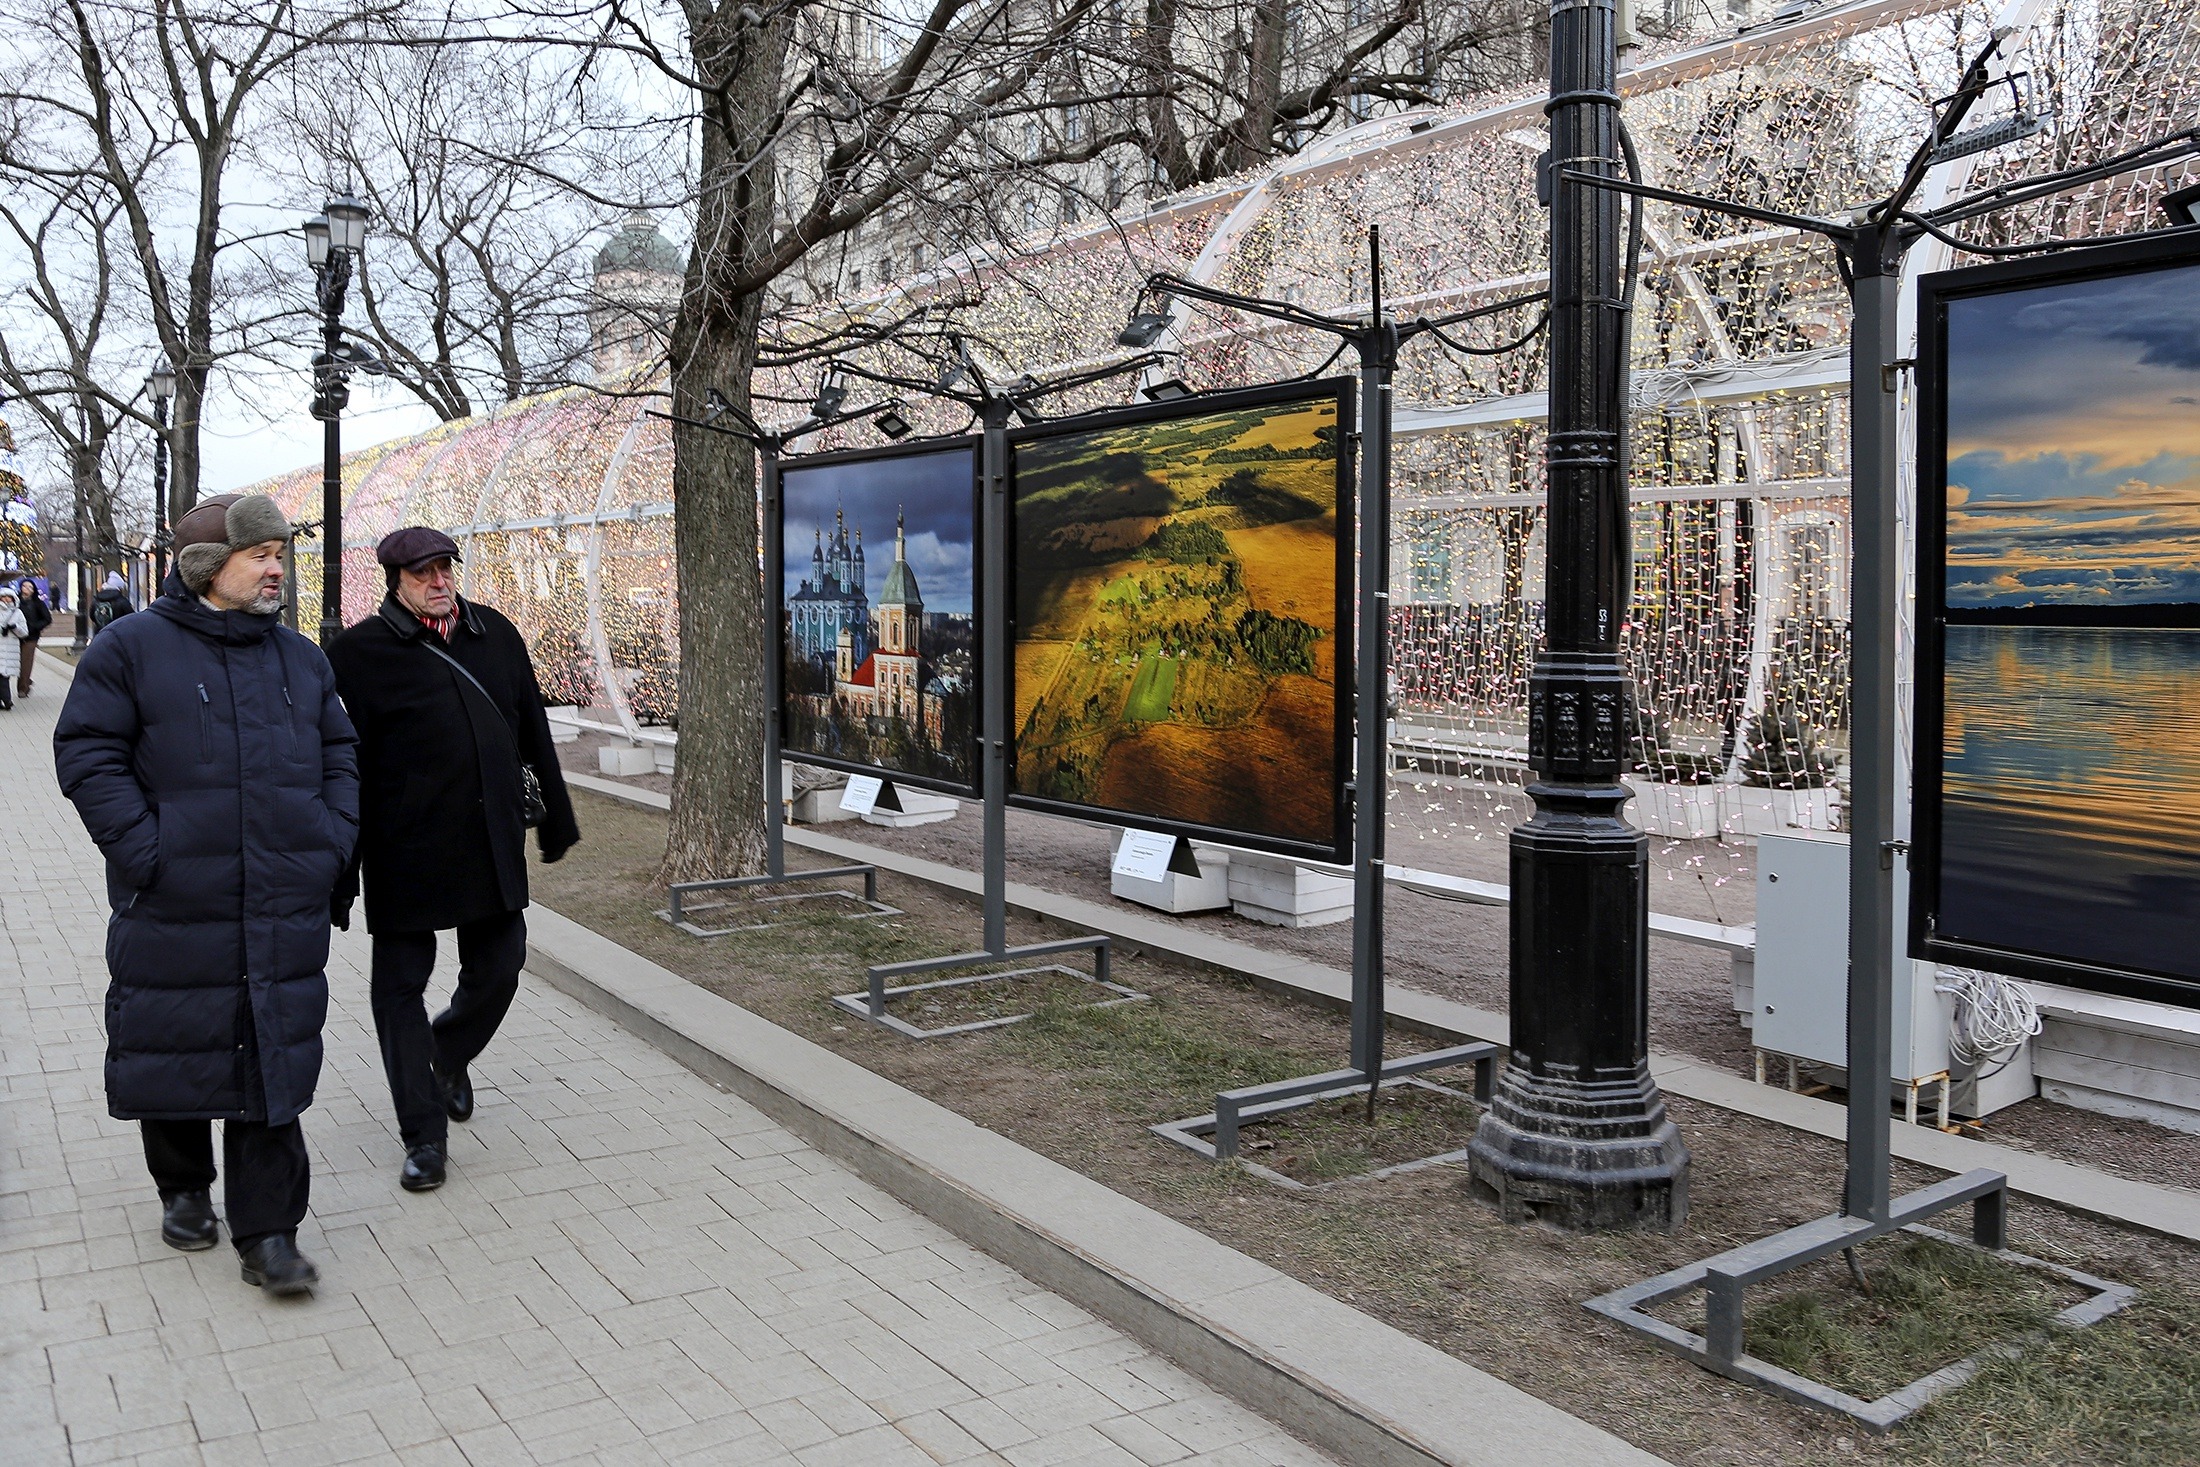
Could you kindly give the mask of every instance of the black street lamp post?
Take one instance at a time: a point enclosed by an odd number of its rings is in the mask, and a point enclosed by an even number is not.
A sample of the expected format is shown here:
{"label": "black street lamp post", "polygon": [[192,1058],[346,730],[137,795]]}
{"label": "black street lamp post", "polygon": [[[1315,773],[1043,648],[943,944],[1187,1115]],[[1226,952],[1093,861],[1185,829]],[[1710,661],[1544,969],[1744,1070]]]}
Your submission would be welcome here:
{"label": "black street lamp post", "polygon": [[[1529,750],[1535,813],[1511,838],[1511,1056],[1471,1147],[1471,1184],[1510,1220],[1540,1219],[1576,1229],[1673,1228],[1685,1219],[1690,1159],[1647,1064],[1647,837],[1619,813],[1630,793],[1622,781],[1634,695],[1619,653],[1631,580],[1625,422],[1629,321],[1618,194],[1577,182],[1553,182],[1551,222],[1546,643],[1529,676]],[[1615,177],[1621,164],[1616,0],[1553,0],[1550,129],[1553,166]]]}
{"label": "black street lamp post", "polygon": [[324,423],[322,601],[319,640],[325,648],[342,630],[342,552],[341,412],[348,403],[348,385],[353,367],[369,367],[371,355],[345,347],[341,319],[354,260],[363,248],[368,213],[364,205],[347,193],[330,198],[322,214],[304,224],[308,258],[316,276],[316,299],[322,322],[322,349],[311,358],[315,376],[311,415]]}
{"label": "black street lamp post", "polygon": [[165,580],[167,551],[169,547],[168,522],[169,465],[168,448],[169,405],[175,395],[176,375],[172,364],[163,359],[150,372],[147,385],[153,403],[156,422],[153,491],[154,528],[152,545],[154,572],[152,594],[157,595]]}

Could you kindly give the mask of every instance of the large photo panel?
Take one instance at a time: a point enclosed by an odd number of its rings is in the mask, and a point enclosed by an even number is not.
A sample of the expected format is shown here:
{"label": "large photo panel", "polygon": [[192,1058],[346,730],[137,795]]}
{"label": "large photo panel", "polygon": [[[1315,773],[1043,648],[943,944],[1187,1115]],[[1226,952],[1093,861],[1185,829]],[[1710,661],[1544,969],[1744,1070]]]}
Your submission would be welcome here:
{"label": "large photo panel", "polygon": [[1350,834],[1343,803],[1350,671],[1350,383],[1328,382],[1223,395],[1020,432],[1012,441],[1012,801],[1021,804],[1331,861],[1349,860]]}
{"label": "large photo panel", "polygon": [[2129,246],[1927,277],[1921,308],[1927,376],[1921,481],[1926,493],[1919,678],[1918,876],[1912,926],[1920,954],[2074,985],[2200,1006],[2200,410],[2200,251],[2186,244]]}
{"label": "large photo panel", "polygon": [[977,443],[964,438],[943,446],[785,460],[779,469],[783,755],[791,760],[882,773],[910,782],[961,793],[974,793],[979,689]]}

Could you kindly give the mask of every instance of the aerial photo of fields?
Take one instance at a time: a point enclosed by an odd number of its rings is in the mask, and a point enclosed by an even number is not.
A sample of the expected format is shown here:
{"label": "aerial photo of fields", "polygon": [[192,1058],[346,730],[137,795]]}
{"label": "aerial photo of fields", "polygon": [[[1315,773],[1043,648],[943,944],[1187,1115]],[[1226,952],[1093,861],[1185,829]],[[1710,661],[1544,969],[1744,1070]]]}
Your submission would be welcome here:
{"label": "aerial photo of fields", "polygon": [[1337,845],[1338,613],[1338,395],[1333,388],[1320,398],[1107,427],[1014,445],[1014,793],[1024,796],[1320,847]]}
{"label": "aerial photo of fields", "polygon": [[2192,980],[2200,978],[2193,937],[2200,928],[2200,538],[2200,268],[2187,267],[1953,300],[1948,308],[1947,556],[1939,929],[1944,936],[2032,954]]}

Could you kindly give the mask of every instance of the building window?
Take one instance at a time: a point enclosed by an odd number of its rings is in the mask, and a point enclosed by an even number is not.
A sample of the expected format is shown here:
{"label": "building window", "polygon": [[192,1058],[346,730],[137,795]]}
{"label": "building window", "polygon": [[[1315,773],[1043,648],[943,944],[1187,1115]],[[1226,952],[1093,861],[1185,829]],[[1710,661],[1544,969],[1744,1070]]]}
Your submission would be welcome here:
{"label": "building window", "polygon": [[1083,109],[1080,103],[1071,103],[1064,108],[1064,134],[1067,140],[1073,143],[1082,141],[1085,134]]}
{"label": "building window", "polygon": [[1027,159],[1035,159],[1040,151],[1040,130],[1037,120],[1026,120],[1023,126],[1023,156]]}

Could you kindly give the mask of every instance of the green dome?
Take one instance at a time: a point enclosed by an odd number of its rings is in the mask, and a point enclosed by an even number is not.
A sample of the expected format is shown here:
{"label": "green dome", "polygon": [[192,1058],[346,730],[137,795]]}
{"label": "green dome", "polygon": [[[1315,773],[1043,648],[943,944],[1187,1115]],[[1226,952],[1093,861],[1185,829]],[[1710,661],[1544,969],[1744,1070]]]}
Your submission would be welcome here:
{"label": "green dome", "polygon": [[684,272],[684,261],[678,248],[657,229],[651,214],[638,210],[630,213],[624,226],[596,256],[596,271],[631,270],[676,275]]}
{"label": "green dome", "polygon": [[905,560],[897,558],[890,570],[880,598],[880,605],[921,605],[921,597],[915,576]]}

